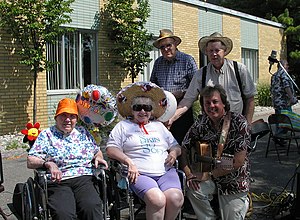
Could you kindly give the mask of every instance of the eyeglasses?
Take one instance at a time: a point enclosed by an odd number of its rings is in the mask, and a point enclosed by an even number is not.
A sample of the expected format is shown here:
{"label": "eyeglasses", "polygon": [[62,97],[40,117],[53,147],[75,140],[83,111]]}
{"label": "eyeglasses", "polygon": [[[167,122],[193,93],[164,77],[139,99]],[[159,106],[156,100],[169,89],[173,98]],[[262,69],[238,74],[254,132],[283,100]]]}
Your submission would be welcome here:
{"label": "eyeglasses", "polygon": [[173,44],[172,43],[168,43],[170,44],[163,45],[158,48],[161,50],[166,50],[171,48]]}
{"label": "eyeglasses", "polygon": [[149,112],[153,110],[151,109],[153,109],[151,105],[143,105],[137,104],[132,106],[133,111],[141,111],[142,109],[146,112]]}

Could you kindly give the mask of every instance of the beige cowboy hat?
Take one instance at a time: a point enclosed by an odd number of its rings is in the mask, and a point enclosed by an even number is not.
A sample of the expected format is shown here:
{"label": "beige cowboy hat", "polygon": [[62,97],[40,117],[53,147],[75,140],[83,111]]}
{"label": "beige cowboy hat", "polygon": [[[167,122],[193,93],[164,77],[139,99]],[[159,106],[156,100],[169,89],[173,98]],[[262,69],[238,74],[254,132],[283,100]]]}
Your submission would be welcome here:
{"label": "beige cowboy hat", "polygon": [[221,41],[225,46],[226,47],[225,56],[229,54],[231,51],[233,47],[233,43],[231,39],[227,37],[223,37],[220,33],[216,32],[208,36],[206,36],[199,39],[198,45],[202,53],[206,53],[206,47],[208,42],[213,41]]}
{"label": "beige cowboy hat", "polygon": [[153,102],[154,106],[153,105],[152,115],[153,117],[158,118],[164,114],[166,110],[167,106],[167,99],[163,89],[160,88],[160,87],[153,83],[149,82],[137,82],[128,85],[121,90],[117,95],[117,107],[120,115],[125,118],[132,116],[132,102],[135,97],[139,97],[142,96],[150,98]]}
{"label": "beige cowboy hat", "polygon": [[173,38],[175,41],[176,46],[180,44],[181,43],[181,39],[177,36],[175,36],[171,30],[167,29],[162,29],[161,31],[160,29],[160,34],[158,39],[155,42],[154,40],[153,46],[154,46],[159,49],[159,43],[162,39],[169,38]]}

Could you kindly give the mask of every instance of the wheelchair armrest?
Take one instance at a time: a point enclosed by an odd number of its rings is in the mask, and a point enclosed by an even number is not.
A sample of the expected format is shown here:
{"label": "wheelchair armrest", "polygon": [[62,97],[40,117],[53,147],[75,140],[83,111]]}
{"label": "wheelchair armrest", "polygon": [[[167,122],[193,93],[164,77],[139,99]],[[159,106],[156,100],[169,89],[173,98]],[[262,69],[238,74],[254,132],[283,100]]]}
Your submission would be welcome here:
{"label": "wheelchair armrest", "polygon": [[177,169],[177,173],[179,177],[180,180],[183,193],[184,197],[186,192],[187,188],[187,183],[186,185],[187,180],[186,176],[184,172],[184,171]]}
{"label": "wheelchair armrest", "polygon": [[104,181],[106,181],[106,175],[105,171],[106,167],[104,164],[99,164],[97,168],[95,167],[93,167],[93,173],[97,180]]}
{"label": "wheelchair armrest", "polygon": [[127,165],[123,164],[119,161],[114,159],[109,158],[110,164],[110,168],[117,173],[123,177],[127,177],[128,169]]}

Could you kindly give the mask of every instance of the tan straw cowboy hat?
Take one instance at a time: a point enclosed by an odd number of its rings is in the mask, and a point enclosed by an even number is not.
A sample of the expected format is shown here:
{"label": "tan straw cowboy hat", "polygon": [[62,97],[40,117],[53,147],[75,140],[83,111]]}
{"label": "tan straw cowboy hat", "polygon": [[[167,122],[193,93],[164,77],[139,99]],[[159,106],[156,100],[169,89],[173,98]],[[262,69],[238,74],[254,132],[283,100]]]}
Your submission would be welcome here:
{"label": "tan straw cowboy hat", "polygon": [[206,47],[208,42],[214,41],[218,41],[222,42],[225,46],[226,47],[225,56],[229,54],[231,51],[233,47],[233,43],[231,39],[227,37],[223,37],[220,33],[216,32],[208,36],[206,36],[199,39],[198,45],[202,53],[206,53]]}
{"label": "tan straw cowboy hat", "polygon": [[175,36],[171,30],[167,29],[162,29],[161,31],[160,29],[160,34],[158,39],[155,42],[154,40],[153,46],[154,46],[159,49],[159,43],[162,39],[169,38],[173,38],[175,41],[176,46],[180,44],[181,43],[181,39],[177,36]]}
{"label": "tan straw cowboy hat", "polygon": [[153,83],[149,82],[137,82],[128,85],[121,90],[117,95],[117,107],[120,115],[125,118],[132,116],[132,102],[135,97],[146,97],[150,98],[153,102],[154,107],[153,105],[152,115],[153,117],[158,118],[164,114],[166,110],[167,106],[167,99],[163,89],[160,88],[160,87]]}

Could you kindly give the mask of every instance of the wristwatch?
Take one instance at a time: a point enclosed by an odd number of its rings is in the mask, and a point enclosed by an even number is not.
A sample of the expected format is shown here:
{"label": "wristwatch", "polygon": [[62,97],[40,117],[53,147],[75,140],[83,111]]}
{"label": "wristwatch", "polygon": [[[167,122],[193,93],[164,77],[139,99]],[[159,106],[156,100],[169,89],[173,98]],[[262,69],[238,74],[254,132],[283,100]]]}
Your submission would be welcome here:
{"label": "wristwatch", "polygon": [[42,168],[47,170],[46,163],[49,161],[44,161],[42,167]]}

